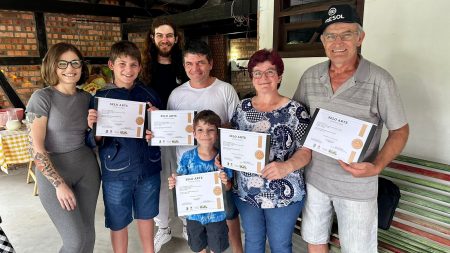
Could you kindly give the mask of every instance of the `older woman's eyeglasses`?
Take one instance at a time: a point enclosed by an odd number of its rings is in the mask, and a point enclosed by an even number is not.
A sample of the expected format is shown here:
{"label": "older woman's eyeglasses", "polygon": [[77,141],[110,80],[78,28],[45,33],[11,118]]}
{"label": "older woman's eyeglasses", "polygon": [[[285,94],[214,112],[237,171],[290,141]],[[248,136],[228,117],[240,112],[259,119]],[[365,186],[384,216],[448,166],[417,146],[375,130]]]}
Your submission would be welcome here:
{"label": "older woman's eyeglasses", "polygon": [[81,67],[83,63],[83,61],[81,60],[74,60],[70,61],[60,60],[57,64],[57,68],[61,69],[65,69],[67,68],[69,64],[74,68],[77,69]]}
{"label": "older woman's eyeglasses", "polygon": [[339,37],[341,41],[349,41],[353,39],[355,34],[359,34],[358,32],[354,31],[347,31],[349,32],[339,33],[341,34],[333,33],[324,33],[323,36],[325,40],[325,41],[330,42],[337,41],[335,40]]}
{"label": "older woman's eyeglasses", "polygon": [[264,75],[267,77],[273,77],[277,74],[277,70],[273,69],[269,69],[265,71],[253,71],[252,74],[253,78],[258,79],[262,78],[263,74]]}

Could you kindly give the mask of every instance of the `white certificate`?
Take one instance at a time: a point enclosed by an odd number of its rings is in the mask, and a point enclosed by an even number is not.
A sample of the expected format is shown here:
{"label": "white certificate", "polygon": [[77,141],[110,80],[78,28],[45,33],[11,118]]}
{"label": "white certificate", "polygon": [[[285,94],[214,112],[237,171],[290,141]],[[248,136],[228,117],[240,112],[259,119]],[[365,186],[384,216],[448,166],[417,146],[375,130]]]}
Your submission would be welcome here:
{"label": "white certificate", "polygon": [[223,190],[221,181],[219,175],[219,171],[203,173],[190,175],[176,176],[176,187],[174,193],[174,202],[175,215],[180,216],[198,214],[213,212],[224,211]]}
{"label": "white certificate", "polygon": [[193,119],[195,115],[195,111],[191,110],[158,110],[156,111],[151,111],[149,119],[149,128],[152,132],[152,137],[150,145],[155,146],[172,146],[193,145],[197,145],[193,135]]}
{"label": "white certificate", "polygon": [[145,117],[146,113],[146,103],[133,101],[114,99],[97,97],[95,103],[97,111],[97,122],[94,126],[95,135],[98,136],[116,137],[135,138],[143,138]]}
{"label": "white certificate", "polygon": [[265,133],[252,132],[220,128],[220,157],[222,166],[238,171],[261,174],[264,167],[268,162],[268,158],[270,145],[270,135]]}
{"label": "white certificate", "polygon": [[305,147],[333,158],[341,160],[346,163],[359,162],[364,155],[376,130],[376,126],[377,125],[348,116],[323,109],[317,108],[314,115],[305,135],[301,141]]}

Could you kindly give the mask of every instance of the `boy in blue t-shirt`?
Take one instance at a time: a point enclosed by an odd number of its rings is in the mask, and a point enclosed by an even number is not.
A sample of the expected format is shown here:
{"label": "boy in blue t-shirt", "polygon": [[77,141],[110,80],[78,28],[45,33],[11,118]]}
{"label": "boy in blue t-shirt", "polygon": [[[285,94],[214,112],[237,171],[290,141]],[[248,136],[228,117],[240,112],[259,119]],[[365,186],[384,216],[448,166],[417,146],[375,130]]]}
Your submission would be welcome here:
{"label": "boy in blue t-shirt", "polygon": [[[146,140],[151,138],[150,132],[147,130],[145,139],[94,136],[98,147],[102,173],[102,186],[105,209],[105,226],[110,229],[112,245],[114,252],[127,252],[128,233],[127,226],[136,218],[143,252],[154,252],[154,223],[153,219],[159,212],[160,173],[161,169],[161,155],[159,147],[149,146]],[[113,72],[114,77],[113,84],[108,84],[105,89],[98,91],[95,96],[100,97],[133,101],[146,102],[153,106],[160,107],[161,103],[159,98],[153,90],[147,87],[137,79],[141,69],[141,54],[138,48],[134,43],[127,41],[121,41],[112,45],[108,65]],[[91,128],[97,120],[97,113],[96,109],[89,109],[88,124]],[[91,130],[90,138],[91,142],[94,137]]]}
{"label": "boy in blue t-shirt", "polygon": [[[191,150],[185,152],[182,156],[177,172],[180,175],[189,175],[216,171],[215,161],[218,151],[214,146],[218,138],[218,128],[221,124],[221,119],[217,114],[210,110],[205,110],[198,113],[194,118],[194,136],[197,141],[197,147]],[[210,251],[214,253],[219,253],[224,251],[229,247],[228,238],[228,229],[226,223],[226,215],[224,211],[217,212],[191,215],[186,216],[187,220],[188,243],[191,249],[195,252],[206,253],[206,247],[209,247]],[[231,189],[231,183],[228,179],[232,177],[232,173],[229,169],[225,169],[220,173],[220,177],[227,191]],[[176,182],[175,173],[169,179],[169,189],[174,189]]]}

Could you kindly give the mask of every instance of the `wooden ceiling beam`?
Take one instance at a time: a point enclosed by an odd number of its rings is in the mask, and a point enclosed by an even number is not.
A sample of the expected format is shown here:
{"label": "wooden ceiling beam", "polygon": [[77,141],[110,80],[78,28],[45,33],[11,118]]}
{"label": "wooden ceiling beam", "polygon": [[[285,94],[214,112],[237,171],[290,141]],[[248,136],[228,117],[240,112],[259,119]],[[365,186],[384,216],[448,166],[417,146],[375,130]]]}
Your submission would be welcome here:
{"label": "wooden ceiling beam", "polygon": [[250,16],[251,19],[249,23],[250,27],[244,26],[236,26],[233,19],[221,20],[219,21],[209,22],[193,25],[183,27],[184,35],[187,37],[194,37],[214,35],[221,34],[228,34],[226,35],[234,34],[234,38],[241,37],[255,37],[254,34],[256,34],[256,24],[257,26],[256,17],[256,13]]}
{"label": "wooden ceiling beam", "polygon": [[[232,18],[231,15],[232,2],[227,2],[216,5],[210,6],[206,6],[201,8],[188,11],[182,13],[174,14],[169,16],[175,24],[181,27],[203,23],[222,20],[228,19]],[[247,15],[256,14],[257,0],[241,0],[235,2],[234,7],[234,15]],[[122,24],[123,31],[126,31],[128,33],[139,33],[146,32],[149,28],[151,26],[152,20],[151,19],[143,21]],[[247,11],[247,13],[242,13],[243,9]]]}

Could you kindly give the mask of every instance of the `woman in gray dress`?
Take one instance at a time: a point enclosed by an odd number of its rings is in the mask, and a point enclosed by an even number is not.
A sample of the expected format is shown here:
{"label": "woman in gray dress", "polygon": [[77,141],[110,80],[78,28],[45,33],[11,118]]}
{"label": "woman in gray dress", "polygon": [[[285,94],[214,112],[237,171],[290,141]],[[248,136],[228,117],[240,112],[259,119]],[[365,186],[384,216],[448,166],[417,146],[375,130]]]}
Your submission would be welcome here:
{"label": "woman in gray dress", "polygon": [[30,99],[26,109],[27,123],[32,150],[33,158],[37,168],[36,173],[40,200],[58,231],[63,243],[60,252],[72,252],[80,253],[93,252],[95,240],[94,218],[100,183],[99,167],[93,151],[85,143],[85,133],[88,128],[87,119],[90,98],[90,94],[77,89],[76,85],[85,81],[88,72],[80,51],[73,45],[66,43],[58,43],[51,47],[44,58],[41,68],[42,77],[49,86],[34,92]]}

